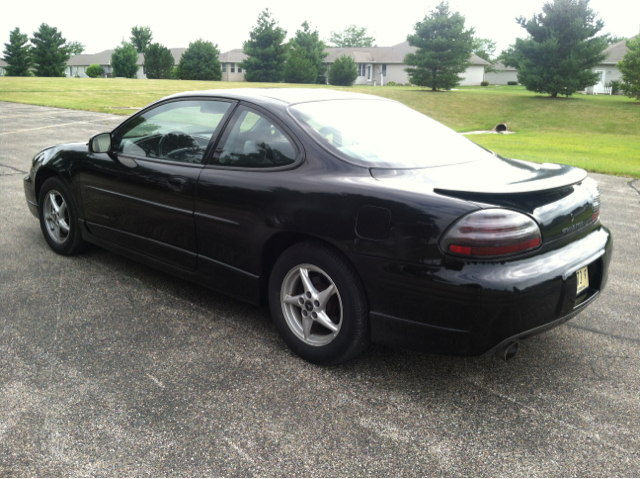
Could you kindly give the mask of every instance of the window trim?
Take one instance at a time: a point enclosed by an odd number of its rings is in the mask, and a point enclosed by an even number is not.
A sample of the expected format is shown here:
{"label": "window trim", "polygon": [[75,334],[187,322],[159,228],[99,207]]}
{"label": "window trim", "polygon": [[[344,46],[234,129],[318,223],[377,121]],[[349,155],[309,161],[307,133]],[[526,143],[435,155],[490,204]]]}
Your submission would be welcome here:
{"label": "window trim", "polygon": [[109,154],[117,158],[121,156],[127,158],[136,159],[173,165],[187,166],[201,168],[205,167],[209,162],[212,154],[214,145],[217,143],[221,135],[225,130],[226,125],[236,109],[239,102],[233,99],[212,97],[195,96],[193,97],[182,97],[159,101],[152,104],[132,116],[113,130],[111,132],[112,140],[117,132],[138,117],[151,110],[170,103],[186,101],[215,101],[229,103],[230,106],[212,134],[211,138],[204,152],[202,162],[197,164],[181,162],[159,158],[152,158],[118,152],[114,151]]}
{"label": "window trim", "polygon": [[[303,146],[297,138],[285,124],[265,109],[257,105],[244,101],[239,101],[229,118],[226,121],[224,129],[218,138],[208,157],[204,156],[207,160],[203,167],[210,169],[216,169],[229,171],[273,172],[293,169],[299,167],[305,160],[305,152]],[[250,109],[269,119],[280,128],[282,132],[292,144],[296,151],[296,157],[292,163],[286,165],[261,168],[241,166],[228,166],[213,163],[214,158],[220,153],[219,147],[229,136],[235,124],[232,120],[235,113],[241,106]]]}

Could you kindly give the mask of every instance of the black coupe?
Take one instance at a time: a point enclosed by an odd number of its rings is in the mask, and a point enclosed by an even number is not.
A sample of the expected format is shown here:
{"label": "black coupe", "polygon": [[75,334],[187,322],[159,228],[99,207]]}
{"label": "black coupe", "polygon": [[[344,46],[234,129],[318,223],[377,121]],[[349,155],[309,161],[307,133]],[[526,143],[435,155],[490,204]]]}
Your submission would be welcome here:
{"label": "black coupe", "polygon": [[499,157],[431,119],[399,103],[373,96],[318,89],[238,89],[181,93],[159,100],[126,120],[112,132],[96,135],[86,143],[53,146],[38,152],[24,184],[28,207],[39,220],[45,239],[57,254],[75,255],[89,242],[255,304],[268,303],[279,332],[292,350],[302,358],[320,364],[338,364],[360,355],[370,342],[456,355],[476,355],[499,349],[514,354],[518,339],[544,331],[571,318],[592,302],[604,288],[612,252],[612,237],[599,220],[600,197],[596,184],[582,169],[554,164],[537,164]]}

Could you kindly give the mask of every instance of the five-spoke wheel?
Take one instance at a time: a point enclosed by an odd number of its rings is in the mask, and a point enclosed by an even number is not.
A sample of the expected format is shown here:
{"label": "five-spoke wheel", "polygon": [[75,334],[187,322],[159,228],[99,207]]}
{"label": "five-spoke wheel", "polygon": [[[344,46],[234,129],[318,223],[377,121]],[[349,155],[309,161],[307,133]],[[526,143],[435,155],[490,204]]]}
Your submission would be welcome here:
{"label": "five-spoke wheel", "polygon": [[340,364],[361,354],[369,343],[368,307],[363,287],[353,267],[339,251],[321,243],[311,242],[296,244],[284,252],[278,259],[272,271],[269,286],[269,298],[272,316],[284,340],[293,351],[304,359],[319,364],[329,365]]}
{"label": "five-spoke wheel", "polygon": [[58,177],[51,177],[44,182],[39,192],[39,212],[41,229],[46,240],[50,247],[56,252],[63,255],[72,255],[80,252],[85,246],[80,232],[74,203],[71,195],[64,181]]}

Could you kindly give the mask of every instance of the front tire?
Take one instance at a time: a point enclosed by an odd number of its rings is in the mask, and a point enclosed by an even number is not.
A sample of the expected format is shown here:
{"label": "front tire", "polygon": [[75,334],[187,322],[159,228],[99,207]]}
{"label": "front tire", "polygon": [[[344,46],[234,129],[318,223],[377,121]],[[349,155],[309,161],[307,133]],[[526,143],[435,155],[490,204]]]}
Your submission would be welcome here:
{"label": "front tire", "polygon": [[269,284],[269,300],[272,316],[281,335],[289,347],[300,357],[313,363],[324,365],[337,365],[359,356],[369,346],[369,331],[368,308],[365,292],[354,268],[340,253],[320,243],[300,243],[286,250],[277,261],[272,271]]}
{"label": "front tire", "polygon": [[67,256],[76,254],[82,251],[85,245],[82,238],[78,223],[78,218],[73,199],[64,181],[58,177],[51,177],[43,183],[39,196],[39,214],[41,229],[46,240],[52,250],[59,254]]}

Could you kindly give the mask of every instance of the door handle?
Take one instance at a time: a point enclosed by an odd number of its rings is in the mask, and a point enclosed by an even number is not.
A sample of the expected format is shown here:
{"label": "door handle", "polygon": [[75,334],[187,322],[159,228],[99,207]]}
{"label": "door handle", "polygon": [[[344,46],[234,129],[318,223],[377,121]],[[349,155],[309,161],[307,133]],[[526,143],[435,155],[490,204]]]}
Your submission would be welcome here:
{"label": "door handle", "polygon": [[170,188],[176,191],[182,191],[189,181],[186,178],[178,176],[172,176],[167,179],[167,183]]}

